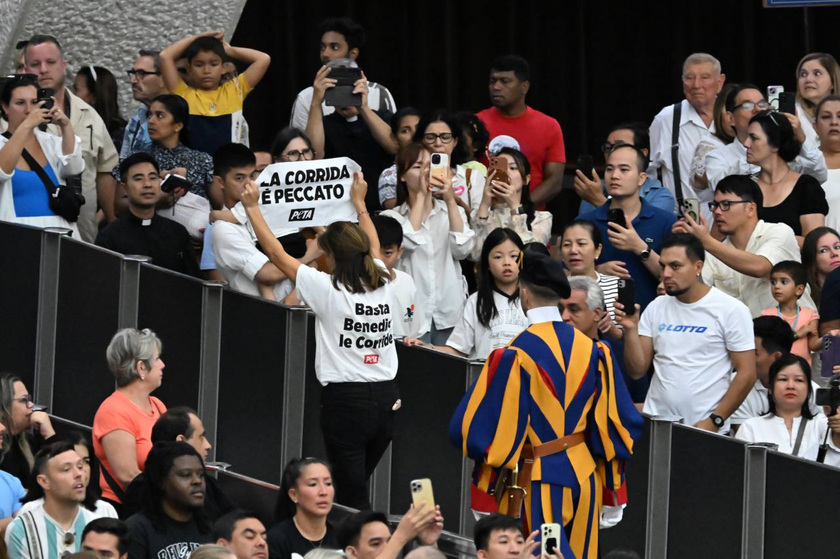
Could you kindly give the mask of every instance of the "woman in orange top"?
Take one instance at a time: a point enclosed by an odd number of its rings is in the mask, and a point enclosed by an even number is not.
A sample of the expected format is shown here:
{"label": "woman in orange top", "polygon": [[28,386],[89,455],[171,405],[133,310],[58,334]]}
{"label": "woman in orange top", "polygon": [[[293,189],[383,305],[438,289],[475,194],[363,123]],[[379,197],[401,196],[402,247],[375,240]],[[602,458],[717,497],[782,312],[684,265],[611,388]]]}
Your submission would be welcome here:
{"label": "woman in orange top", "polygon": [[161,385],[164,365],[161,359],[162,344],[158,337],[149,329],[138,330],[129,327],[116,333],[105,352],[109,367],[116,379],[118,389],[100,405],[93,422],[93,435],[94,451],[101,464],[100,484],[103,498],[113,503],[119,512],[125,488],[143,470],[147,455],[152,448],[151,433],[153,425],[166,410],[165,404],[150,394]]}

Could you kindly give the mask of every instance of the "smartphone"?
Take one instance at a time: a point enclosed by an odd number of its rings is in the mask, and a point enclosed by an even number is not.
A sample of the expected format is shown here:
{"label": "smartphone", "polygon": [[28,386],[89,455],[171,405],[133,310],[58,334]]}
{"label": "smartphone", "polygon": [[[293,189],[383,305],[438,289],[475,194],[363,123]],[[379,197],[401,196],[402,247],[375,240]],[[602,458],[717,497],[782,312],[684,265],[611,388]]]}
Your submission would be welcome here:
{"label": "smartphone", "polygon": [[770,106],[773,109],[779,110],[779,102],[780,94],[784,91],[784,87],[780,85],[772,85],[767,87],[767,99]]}
{"label": "smartphone", "polygon": [[[449,171],[449,155],[442,153],[433,153],[430,157],[430,177],[437,177],[443,181],[447,178]],[[436,186],[430,185],[429,189],[433,192],[437,192],[440,188]]]}
{"label": "smartphone", "polygon": [[488,170],[488,176],[490,171],[495,171],[495,175],[493,180],[496,180],[501,182],[510,183],[510,178],[508,174],[508,165],[506,159],[499,157],[492,157],[489,162],[491,167]]}
{"label": "smartphone", "polygon": [[182,176],[175,174],[169,174],[164,178],[160,184],[161,191],[168,193],[171,193],[179,188],[183,188],[188,191],[192,188],[192,183]]}
{"label": "smartphone", "polygon": [[418,507],[425,502],[426,509],[434,508],[435,506],[431,480],[427,478],[423,478],[410,481],[410,486],[412,497],[412,501],[415,507]]}
{"label": "smartphone", "polygon": [[618,291],[616,301],[622,304],[627,315],[631,315],[635,314],[635,285],[633,280],[631,279],[620,278],[617,283],[618,287]]}
{"label": "smartphone", "polygon": [[561,528],[559,524],[555,523],[549,524],[542,524],[540,528],[541,540],[541,556],[549,555],[560,547]]}
{"label": "smartphone", "polygon": [[52,88],[39,88],[37,92],[37,102],[44,102],[42,108],[47,109],[52,109],[54,105],[54,99],[53,101],[54,91]]}
{"label": "smartphone", "polygon": [[591,180],[595,180],[594,167],[594,162],[592,157],[587,154],[583,154],[578,157],[576,161],[577,168],[588,178]]}
{"label": "smartphone", "polygon": [[781,92],[779,96],[779,111],[790,114],[796,114],[796,97],[795,93],[791,92]]}
{"label": "smartphone", "polygon": [[696,223],[700,224],[699,214],[700,216],[700,205],[699,200],[695,199],[684,199],[682,205],[682,216],[690,216]]}
{"label": "smartphone", "polygon": [[622,209],[618,208],[608,210],[608,222],[616,223],[622,227],[626,228],[627,226],[625,215]]}
{"label": "smartphone", "polygon": [[333,67],[327,77],[337,80],[335,86],[325,90],[325,105],[338,107],[355,106],[361,106],[362,98],[361,93],[353,94],[354,83],[362,77],[362,73],[361,68]]}
{"label": "smartphone", "polygon": [[821,372],[821,376],[827,378],[834,375],[833,370],[834,366],[840,365],[840,336],[827,336],[829,335],[823,337],[821,357],[822,365]]}

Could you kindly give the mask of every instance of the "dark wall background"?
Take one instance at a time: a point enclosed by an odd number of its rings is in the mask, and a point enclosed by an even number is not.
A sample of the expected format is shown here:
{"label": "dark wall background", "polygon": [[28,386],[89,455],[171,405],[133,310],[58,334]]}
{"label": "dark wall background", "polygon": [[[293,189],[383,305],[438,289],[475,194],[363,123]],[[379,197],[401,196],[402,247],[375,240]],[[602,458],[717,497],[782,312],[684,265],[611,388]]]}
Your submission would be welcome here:
{"label": "dark wall background", "polygon": [[377,0],[248,0],[232,42],[271,53],[273,63],[265,79],[250,96],[245,107],[254,147],[268,146],[274,134],[288,123],[291,106],[297,92],[310,84],[319,65],[317,23],[326,16],[345,15],[358,20],[367,30],[367,42],[358,60],[369,79],[386,84],[400,107],[411,105],[423,108],[444,107],[479,110],[489,105],[486,83],[491,59],[511,51],[527,58],[533,69],[528,104],[558,119],[565,133],[567,156],[572,162],[579,153],[596,153],[607,128],[624,120],[650,121],[659,109],[681,98],[681,65],[688,53],[707,51],[719,58],[729,81],[751,81],[761,86],[781,84],[789,91],[795,89],[795,65],[805,53],[817,50],[840,55],[836,33],[840,20],[840,8],[763,8],[761,0],[714,0],[635,2],[612,0],[517,1],[498,3],[475,0],[395,3]]}

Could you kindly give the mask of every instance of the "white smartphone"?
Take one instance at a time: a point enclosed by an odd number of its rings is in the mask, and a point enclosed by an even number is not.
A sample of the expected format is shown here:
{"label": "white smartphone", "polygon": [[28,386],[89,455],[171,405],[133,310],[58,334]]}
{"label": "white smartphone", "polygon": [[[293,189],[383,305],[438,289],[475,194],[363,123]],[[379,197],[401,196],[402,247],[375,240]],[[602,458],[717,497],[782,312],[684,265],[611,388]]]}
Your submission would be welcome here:
{"label": "white smartphone", "polygon": [[784,90],[784,86],[778,85],[772,85],[767,87],[767,99],[770,107],[776,110],[779,110],[779,101],[780,95]]}
{"label": "white smartphone", "polygon": [[412,480],[410,483],[412,497],[412,501],[415,507],[420,507],[424,502],[427,510],[435,507],[435,505],[431,480],[427,478]]}
{"label": "white smartphone", "polygon": [[541,539],[541,556],[549,555],[560,547],[561,536],[560,532],[561,528],[559,524],[555,523],[549,524],[542,524],[540,529]]}
{"label": "white smartphone", "polygon": [[[449,171],[449,155],[442,153],[433,153],[430,157],[430,178],[436,176],[442,180],[447,178]],[[437,192],[440,188],[430,184],[430,190],[433,192]]]}

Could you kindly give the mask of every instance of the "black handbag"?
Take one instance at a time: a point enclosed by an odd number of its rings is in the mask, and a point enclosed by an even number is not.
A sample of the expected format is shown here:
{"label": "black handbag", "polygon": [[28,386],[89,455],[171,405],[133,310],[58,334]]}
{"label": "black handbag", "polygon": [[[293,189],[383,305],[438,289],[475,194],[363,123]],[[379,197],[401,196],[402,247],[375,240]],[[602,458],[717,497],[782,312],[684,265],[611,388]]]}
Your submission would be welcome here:
{"label": "black handbag", "polygon": [[[22,156],[29,166],[31,170],[35,172],[43,183],[48,193],[49,208],[56,214],[71,222],[76,222],[80,214],[81,206],[85,204],[85,199],[83,195],[70,187],[62,185],[56,186],[46,172],[28,151],[24,148],[22,151]],[[9,137],[8,132],[4,136]]]}

